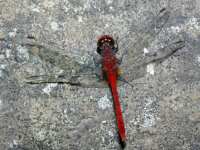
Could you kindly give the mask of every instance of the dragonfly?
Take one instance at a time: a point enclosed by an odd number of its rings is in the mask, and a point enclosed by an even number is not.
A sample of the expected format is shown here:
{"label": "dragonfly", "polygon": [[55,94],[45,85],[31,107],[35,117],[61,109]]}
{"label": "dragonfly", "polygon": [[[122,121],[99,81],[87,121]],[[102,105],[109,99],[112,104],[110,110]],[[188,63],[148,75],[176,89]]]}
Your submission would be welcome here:
{"label": "dragonfly", "polygon": [[118,128],[119,136],[121,140],[120,142],[125,143],[126,138],[124,124],[118,96],[117,91],[113,91],[111,83],[110,75],[107,74],[102,80],[102,70],[105,76],[106,69],[102,62],[103,58],[106,58],[102,54],[103,50],[107,49],[115,57],[105,59],[108,62],[112,62],[111,60],[117,61],[112,69],[114,70],[119,67],[120,63],[123,68],[125,68],[122,74],[117,74],[117,85],[120,86],[127,83],[132,86],[131,82],[139,78],[143,77],[146,73],[146,68],[149,64],[159,62],[159,63],[166,59],[185,46],[184,39],[178,38],[163,46],[162,47],[144,54],[142,50],[150,45],[155,39],[155,38],[161,31],[170,17],[170,13],[167,9],[163,8],[157,14],[154,21],[149,25],[149,29],[145,32],[140,31],[136,34],[136,38],[135,42],[126,43],[119,48],[125,51],[118,60],[115,56],[118,50],[118,42],[112,36],[108,35],[103,35],[97,42],[97,47],[96,52],[102,56],[100,60],[101,61],[94,59],[92,64],[82,64],[73,58],[66,54],[61,52],[58,47],[42,43],[32,38],[28,38],[19,43],[22,47],[26,47],[29,51],[29,55],[34,56],[30,58],[40,57],[38,58],[45,62],[48,68],[45,74],[24,75],[24,82],[28,84],[38,84],[51,83],[68,84],[73,86],[77,86],[89,88],[93,87],[98,88],[110,87],[113,94],[114,100],[114,104],[117,124]]}

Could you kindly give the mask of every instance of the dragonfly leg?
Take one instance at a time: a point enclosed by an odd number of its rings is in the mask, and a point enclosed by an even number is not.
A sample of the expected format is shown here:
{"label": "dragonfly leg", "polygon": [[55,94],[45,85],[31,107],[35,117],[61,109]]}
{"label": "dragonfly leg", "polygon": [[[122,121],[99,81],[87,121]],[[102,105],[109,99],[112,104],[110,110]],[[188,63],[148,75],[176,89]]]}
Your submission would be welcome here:
{"label": "dragonfly leg", "polygon": [[122,64],[124,57],[127,53],[127,51],[124,51],[122,55],[118,60],[118,63],[119,65]]}
{"label": "dragonfly leg", "polygon": [[100,81],[104,80],[104,75],[102,70],[101,69],[97,71],[96,72],[95,74]]}
{"label": "dragonfly leg", "polygon": [[113,48],[114,53],[117,53],[118,51],[118,36],[115,41],[115,44]]}
{"label": "dragonfly leg", "polygon": [[133,88],[135,86],[128,81],[128,80],[121,76],[120,77],[119,75],[118,80],[123,82],[127,84]]}
{"label": "dragonfly leg", "polygon": [[94,57],[93,56],[93,61],[96,68],[100,68],[101,64],[101,60],[99,60]]}
{"label": "dragonfly leg", "polygon": [[95,74],[97,77],[98,78],[100,79],[98,80],[104,80],[104,76],[101,65],[101,60],[98,60],[93,57],[93,61],[95,66]]}

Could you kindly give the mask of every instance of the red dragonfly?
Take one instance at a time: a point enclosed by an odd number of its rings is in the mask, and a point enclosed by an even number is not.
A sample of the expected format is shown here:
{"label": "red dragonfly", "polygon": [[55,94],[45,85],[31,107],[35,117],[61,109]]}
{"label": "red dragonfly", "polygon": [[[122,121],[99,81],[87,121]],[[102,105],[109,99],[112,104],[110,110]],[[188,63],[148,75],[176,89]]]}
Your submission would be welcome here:
{"label": "red dragonfly", "polygon": [[[166,9],[162,9],[155,18],[155,20],[149,25],[150,27],[148,31],[143,33],[139,32],[136,36],[136,40],[130,44],[125,43],[128,48],[123,48],[126,47],[122,45],[122,49],[124,49],[124,54],[125,60],[121,59],[123,61],[122,65],[125,69],[124,74],[121,75],[119,70],[120,60],[116,58],[116,54],[118,50],[118,45],[112,36],[108,35],[104,35],[99,38],[97,44],[97,53],[99,53],[101,57],[100,62],[101,65],[97,65],[100,63],[93,63],[96,65],[87,65],[81,64],[77,61],[70,57],[66,54],[61,53],[55,46],[51,46],[43,44],[31,39],[24,40],[20,43],[22,47],[26,47],[29,51],[29,54],[34,57],[39,56],[39,59],[51,65],[49,69],[47,74],[29,75],[25,77],[25,82],[30,84],[51,83],[57,83],[74,85],[84,87],[105,87],[109,86],[113,97],[117,124],[118,128],[120,141],[125,144],[126,137],[124,123],[121,110],[117,89],[117,85],[120,85],[124,83],[129,83],[136,79],[144,76],[146,72],[146,66],[151,63],[156,62],[161,62],[170,56],[178,50],[184,47],[184,41],[178,37],[175,41],[171,41],[162,47],[152,51],[145,52],[145,56],[142,51],[144,48],[149,46],[150,44],[160,32],[169,18],[169,13]],[[52,68],[59,68],[63,71],[59,73],[54,73],[57,71],[52,71]],[[96,76],[98,76],[106,80],[101,80]],[[102,73],[98,74],[100,69]],[[126,79],[122,76],[126,75]]]}
{"label": "red dragonfly", "polygon": [[102,75],[105,76],[106,80],[108,83],[109,87],[110,87],[113,98],[115,111],[117,124],[118,127],[119,137],[121,143],[125,143],[126,138],[125,131],[124,123],[122,113],[117,90],[117,79],[119,75],[119,69],[118,65],[119,61],[116,57],[115,55],[118,50],[118,47],[115,47],[115,43],[112,37],[108,35],[104,35],[98,40],[97,45],[97,51],[102,57],[101,61],[102,67]]}

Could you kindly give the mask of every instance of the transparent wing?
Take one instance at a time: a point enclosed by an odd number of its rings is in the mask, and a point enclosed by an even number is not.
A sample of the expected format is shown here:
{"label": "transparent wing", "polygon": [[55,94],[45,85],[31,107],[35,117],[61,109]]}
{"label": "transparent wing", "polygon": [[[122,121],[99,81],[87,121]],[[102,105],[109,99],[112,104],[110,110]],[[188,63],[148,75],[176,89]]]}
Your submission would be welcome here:
{"label": "transparent wing", "polygon": [[129,82],[136,79],[143,77],[146,73],[147,72],[146,69],[147,65],[154,62],[161,62],[166,59],[172,55],[177,51],[185,46],[185,44],[184,40],[178,39],[178,40],[168,45],[167,46],[155,51],[152,53],[148,55],[143,57],[142,59],[138,59],[138,65],[127,65],[127,67],[125,66],[123,67],[127,68],[124,72],[124,77],[125,75],[128,82]]}
{"label": "transparent wing", "polygon": [[102,80],[100,81],[96,74],[96,70],[95,66],[89,65],[91,66],[81,64],[66,54],[64,54],[62,50],[54,46],[47,45],[43,44],[41,44],[38,42],[26,39],[17,44],[19,44],[21,48],[21,49],[25,49],[28,51],[29,57],[29,62],[20,67],[20,71],[17,71],[21,74],[17,75],[21,78],[23,75],[23,82],[31,84],[53,83],[66,84],[74,85],[78,86],[87,87],[107,87],[107,84]]}
{"label": "transparent wing", "polygon": [[[49,49],[43,46],[31,43],[32,44],[28,43],[22,45],[26,45],[31,55],[36,55],[45,62],[51,65],[56,67],[53,74],[53,71],[44,74],[26,75],[24,82],[31,84],[54,83],[67,84],[84,87],[94,87],[101,88],[108,87],[106,82],[104,80],[100,80],[97,76],[95,72],[95,68],[88,67],[81,64],[80,64],[71,58],[66,55],[60,53],[60,52]],[[128,78],[128,82],[138,78],[143,76],[146,71],[146,67],[149,63],[157,61],[161,61],[170,56],[179,49],[183,47],[184,47],[184,41],[178,41],[166,46],[152,54],[147,56],[143,58],[140,64],[130,67],[126,67],[129,69],[127,70],[126,70],[124,75]],[[121,85],[125,83],[127,83],[123,81],[119,81],[118,84]],[[64,71],[60,73],[58,68],[62,69]],[[35,49],[37,49],[37,53],[34,53]],[[54,67],[50,68],[54,70]],[[59,72],[55,72],[56,69]]]}
{"label": "transparent wing", "polygon": [[[33,68],[35,64],[36,71],[30,71],[25,73],[24,80],[27,83],[35,84],[48,83],[58,83],[74,85],[85,87],[107,87],[106,82],[98,78],[95,71],[98,69],[94,66],[89,66],[81,64],[72,58],[71,58],[60,49],[58,47],[42,44],[38,42],[26,40],[24,40],[19,44],[23,47],[27,49],[30,56],[30,65],[26,67]],[[146,72],[146,67],[149,63],[157,61],[161,61],[171,55],[179,49],[184,46],[184,41],[179,39],[173,42],[158,50],[153,52],[146,56],[143,55],[143,49],[149,45],[155,38],[159,33],[167,21],[169,17],[169,13],[166,9],[162,9],[149,26],[148,30],[145,32],[140,31],[135,38],[134,42],[127,44],[127,48],[128,47],[125,61],[123,61],[122,66],[123,71],[124,69],[124,74],[129,81],[139,78],[144,76]],[[120,82],[119,80],[119,85],[125,83],[124,81]],[[43,68],[42,71],[38,70],[39,67]]]}
{"label": "transparent wing", "polygon": [[[139,50],[143,50],[143,48],[148,47],[160,32],[167,22],[170,16],[170,12],[166,9],[164,8],[162,9],[161,9],[157,15],[153,17],[151,22],[149,22],[149,24],[141,29],[137,30],[131,29],[135,32],[133,32],[133,36],[132,34],[131,36],[132,31],[128,31],[131,32],[131,33],[124,37],[125,38],[129,37],[128,38],[130,42],[127,45],[127,42],[124,42],[121,47],[124,49],[125,49],[126,53],[129,53],[127,54],[133,57],[136,57],[138,52],[139,53],[143,52]],[[123,48],[124,47],[126,48]]]}
{"label": "transparent wing", "polygon": [[168,20],[170,16],[170,12],[166,9],[162,9],[155,17],[153,21],[149,24],[148,29],[144,29],[145,33],[141,30],[135,33],[132,42],[126,45],[125,52],[125,58],[122,65],[122,69],[124,70],[124,74],[129,82],[130,81],[142,77],[146,74],[146,67],[149,63],[163,60],[170,56],[179,49],[183,47],[184,47],[184,40],[180,38],[178,38],[169,42],[164,46],[161,48],[156,49],[158,50],[153,50],[148,52],[148,55],[144,55],[144,49],[149,47],[150,44],[154,41],[156,37],[160,32]]}

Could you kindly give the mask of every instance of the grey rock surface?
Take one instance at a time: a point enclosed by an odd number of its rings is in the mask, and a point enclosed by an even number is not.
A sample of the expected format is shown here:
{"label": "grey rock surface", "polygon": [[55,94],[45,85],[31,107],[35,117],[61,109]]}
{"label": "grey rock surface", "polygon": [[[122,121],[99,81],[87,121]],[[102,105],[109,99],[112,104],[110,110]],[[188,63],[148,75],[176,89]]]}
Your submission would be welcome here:
{"label": "grey rock surface", "polygon": [[[66,84],[51,83],[29,84],[25,80],[31,76],[31,81],[40,81],[39,75],[43,75],[41,80],[71,82],[71,76],[81,72],[88,73],[93,60],[91,56],[95,55],[97,37],[103,34],[109,34],[119,38],[119,57],[125,52],[127,52],[121,66],[121,68],[134,88],[124,83],[119,89],[127,135],[127,144],[125,149],[130,150],[200,150],[200,40],[200,1],[196,0],[114,0],[101,1],[95,0],[20,0],[0,0],[0,150],[112,150],[121,149],[117,137],[117,131],[110,92],[108,88],[97,88],[92,86],[88,88]],[[172,54],[157,62],[150,61],[140,69],[136,66],[144,63],[144,55],[154,51],[157,56],[162,56],[170,46],[170,44],[178,41],[184,41],[185,45]],[[169,19],[163,17],[159,19],[159,12],[165,9],[169,14]],[[97,79],[80,80],[80,81],[96,83]]]}

